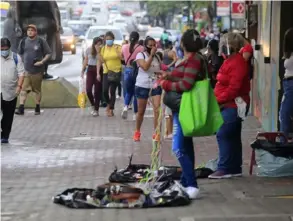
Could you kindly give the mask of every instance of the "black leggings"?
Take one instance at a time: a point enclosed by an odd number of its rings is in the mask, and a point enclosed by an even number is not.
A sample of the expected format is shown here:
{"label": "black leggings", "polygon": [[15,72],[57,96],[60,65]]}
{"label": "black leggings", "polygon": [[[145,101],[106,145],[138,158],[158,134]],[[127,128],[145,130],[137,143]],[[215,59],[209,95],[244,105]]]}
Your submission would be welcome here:
{"label": "black leggings", "polygon": [[[103,76],[103,92],[105,100],[105,102],[110,106],[108,107],[112,110],[114,110],[115,103],[116,99],[116,90],[120,82],[109,82],[108,80],[108,76],[109,75],[105,74]],[[110,97],[109,95],[110,93]]]}

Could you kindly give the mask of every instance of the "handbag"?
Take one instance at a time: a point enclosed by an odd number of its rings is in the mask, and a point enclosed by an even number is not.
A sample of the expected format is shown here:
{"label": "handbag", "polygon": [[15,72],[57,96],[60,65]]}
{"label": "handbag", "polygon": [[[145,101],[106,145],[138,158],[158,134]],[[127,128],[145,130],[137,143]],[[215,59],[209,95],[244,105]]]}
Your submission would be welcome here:
{"label": "handbag", "polygon": [[208,70],[205,62],[205,78],[200,81],[196,81],[196,82],[191,90],[183,93],[179,113],[179,119],[182,129],[184,136],[191,137],[209,136],[213,135],[217,132],[224,122],[221,114],[220,109],[215,96],[208,77]]}
{"label": "handbag", "polygon": [[109,70],[107,74],[108,76],[108,80],[109,82],[113,82],[120,83],[121,79],[121,72],[117,72],[111,71]]}
{"label": "handbag", "polygon": [[165,94],[163,98],[163,103],[173,111],[171,112],[176,112],[178,113],[180,109],[180,105],[182,96],[182,94],[177,92],[171,91],[167,92],[165,92]]}

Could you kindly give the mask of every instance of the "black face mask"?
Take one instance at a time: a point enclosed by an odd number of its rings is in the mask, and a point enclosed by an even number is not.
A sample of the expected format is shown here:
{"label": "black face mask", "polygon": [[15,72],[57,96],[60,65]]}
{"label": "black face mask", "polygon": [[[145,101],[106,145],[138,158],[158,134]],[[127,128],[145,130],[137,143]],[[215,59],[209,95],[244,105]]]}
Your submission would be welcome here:
{"label": "black face mask", "polygon": [[146,51],[150,54],[152,49],[153,48],[146,47]]}

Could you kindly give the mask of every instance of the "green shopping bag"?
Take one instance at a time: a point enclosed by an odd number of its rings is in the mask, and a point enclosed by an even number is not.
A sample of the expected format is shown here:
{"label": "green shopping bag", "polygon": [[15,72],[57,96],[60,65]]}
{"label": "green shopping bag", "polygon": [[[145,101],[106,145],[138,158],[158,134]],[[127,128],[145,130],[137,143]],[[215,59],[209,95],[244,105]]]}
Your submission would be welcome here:
{"label": "green shopping bag", "polygon": [[224,122],[221,114],[220,109],[215,96],[209,80],[206,74],[206,79],[196,82],[191,90],[183,93],[181,102],[180,107],[179,115],[179,119],[182,129],[184,136],[193,137],[210,136],[215,134]]}

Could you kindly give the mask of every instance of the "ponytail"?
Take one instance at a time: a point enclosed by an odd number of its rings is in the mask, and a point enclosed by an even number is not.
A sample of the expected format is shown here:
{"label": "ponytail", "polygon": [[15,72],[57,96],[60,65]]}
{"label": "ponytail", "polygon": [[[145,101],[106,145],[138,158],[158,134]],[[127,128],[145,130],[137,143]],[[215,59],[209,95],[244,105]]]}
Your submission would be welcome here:
{"label": "ponytail", "polygon": [[129,52],[132,53],[134,52],[134,47],[137,42],[138,42],[139,38],[139,33],[134,31],[132,33],[131,31],[130,38],[130,43]]}

